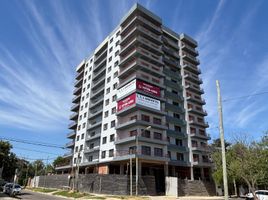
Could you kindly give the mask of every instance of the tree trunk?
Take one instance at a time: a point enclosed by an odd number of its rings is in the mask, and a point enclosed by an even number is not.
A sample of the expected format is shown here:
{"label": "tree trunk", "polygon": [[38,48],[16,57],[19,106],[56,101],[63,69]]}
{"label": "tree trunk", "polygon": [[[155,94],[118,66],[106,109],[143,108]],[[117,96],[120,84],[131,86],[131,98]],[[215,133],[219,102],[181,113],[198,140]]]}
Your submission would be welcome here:
{"label": "tree trunk", "polygon": [[235,192],[235,196],[238,197],[237,188],[236,182],[234,178],[233,180],[234,188]]}

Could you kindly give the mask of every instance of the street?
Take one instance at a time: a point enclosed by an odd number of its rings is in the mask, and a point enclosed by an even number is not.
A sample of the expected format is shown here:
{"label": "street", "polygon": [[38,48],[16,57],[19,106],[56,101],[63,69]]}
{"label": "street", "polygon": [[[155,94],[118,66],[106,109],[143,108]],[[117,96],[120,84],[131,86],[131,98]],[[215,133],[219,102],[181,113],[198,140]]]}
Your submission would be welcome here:
{"label": "street", "polygon": [[27,190],[22,190],[22,194],[17,196],[15,197],[17,198],[12,198],[7,195],[2,193],[1,191],[0,195],[0,199],[3,200],[8,200],[21,199],[25,200],[23,199],[32,200],[66,200],[66,198],[63,198],[55,196],[44,194],[42,194],[34,192]]}

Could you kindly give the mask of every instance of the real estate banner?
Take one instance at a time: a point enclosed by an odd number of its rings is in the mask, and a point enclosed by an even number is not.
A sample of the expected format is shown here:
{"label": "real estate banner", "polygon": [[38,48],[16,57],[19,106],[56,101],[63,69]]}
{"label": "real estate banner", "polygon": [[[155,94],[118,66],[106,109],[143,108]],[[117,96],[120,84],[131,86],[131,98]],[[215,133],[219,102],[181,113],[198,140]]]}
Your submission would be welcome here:
{"label": "real estate banner", "polygon": [[122,88],[118,89],[117,98],[120,98],[132,92],[136,89],[140,90],[144,92],[155,96],[160,97],[160,88],[147,83],[142,81],[138,80],[135,79],[124,86]]}
{"label": "real estate banner", "polygon": [[118,102],[117,106],[117,110],[118,112],[128,107],[130,107],[130,106],[135,104],[136,102],[136,95],[135,93]]}

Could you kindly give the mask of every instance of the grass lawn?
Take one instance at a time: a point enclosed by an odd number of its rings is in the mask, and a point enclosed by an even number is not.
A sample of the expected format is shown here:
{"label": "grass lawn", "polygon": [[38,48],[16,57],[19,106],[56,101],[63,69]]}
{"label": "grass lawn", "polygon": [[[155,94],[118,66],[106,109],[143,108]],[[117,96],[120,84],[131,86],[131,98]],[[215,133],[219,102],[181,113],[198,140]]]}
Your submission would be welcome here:
{"label": "grass lawn", "polygon": [[43,188],[27,188],[33,191],[38,192],[49,193],[57,191],[57,189],[53,189]]}
{"label": "grass lawn", "polygon": [[75,198],[79,198],[87,196],[87,194],[75,192],[67,191],[59,191],[52,194],[54,195],[58,195],[62,196]]}

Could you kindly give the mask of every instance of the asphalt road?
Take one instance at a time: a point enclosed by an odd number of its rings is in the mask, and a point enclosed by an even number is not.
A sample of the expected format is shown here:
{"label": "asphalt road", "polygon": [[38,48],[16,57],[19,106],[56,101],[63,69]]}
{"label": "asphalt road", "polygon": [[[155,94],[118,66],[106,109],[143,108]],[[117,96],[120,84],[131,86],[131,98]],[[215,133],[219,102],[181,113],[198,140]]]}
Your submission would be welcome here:
{"label": "asphalt road", "polygon": [[14,200],[18,199],[33,200],[66,200],[66,198],[56,197],[58,196],[53,196],[45,194],[42,194],[34,192],[27,190],[22,190],[22,194],[17,196],[14,198],[9,197],[9,196],[2,193],[0,193],[0,199],[3,200]]}

